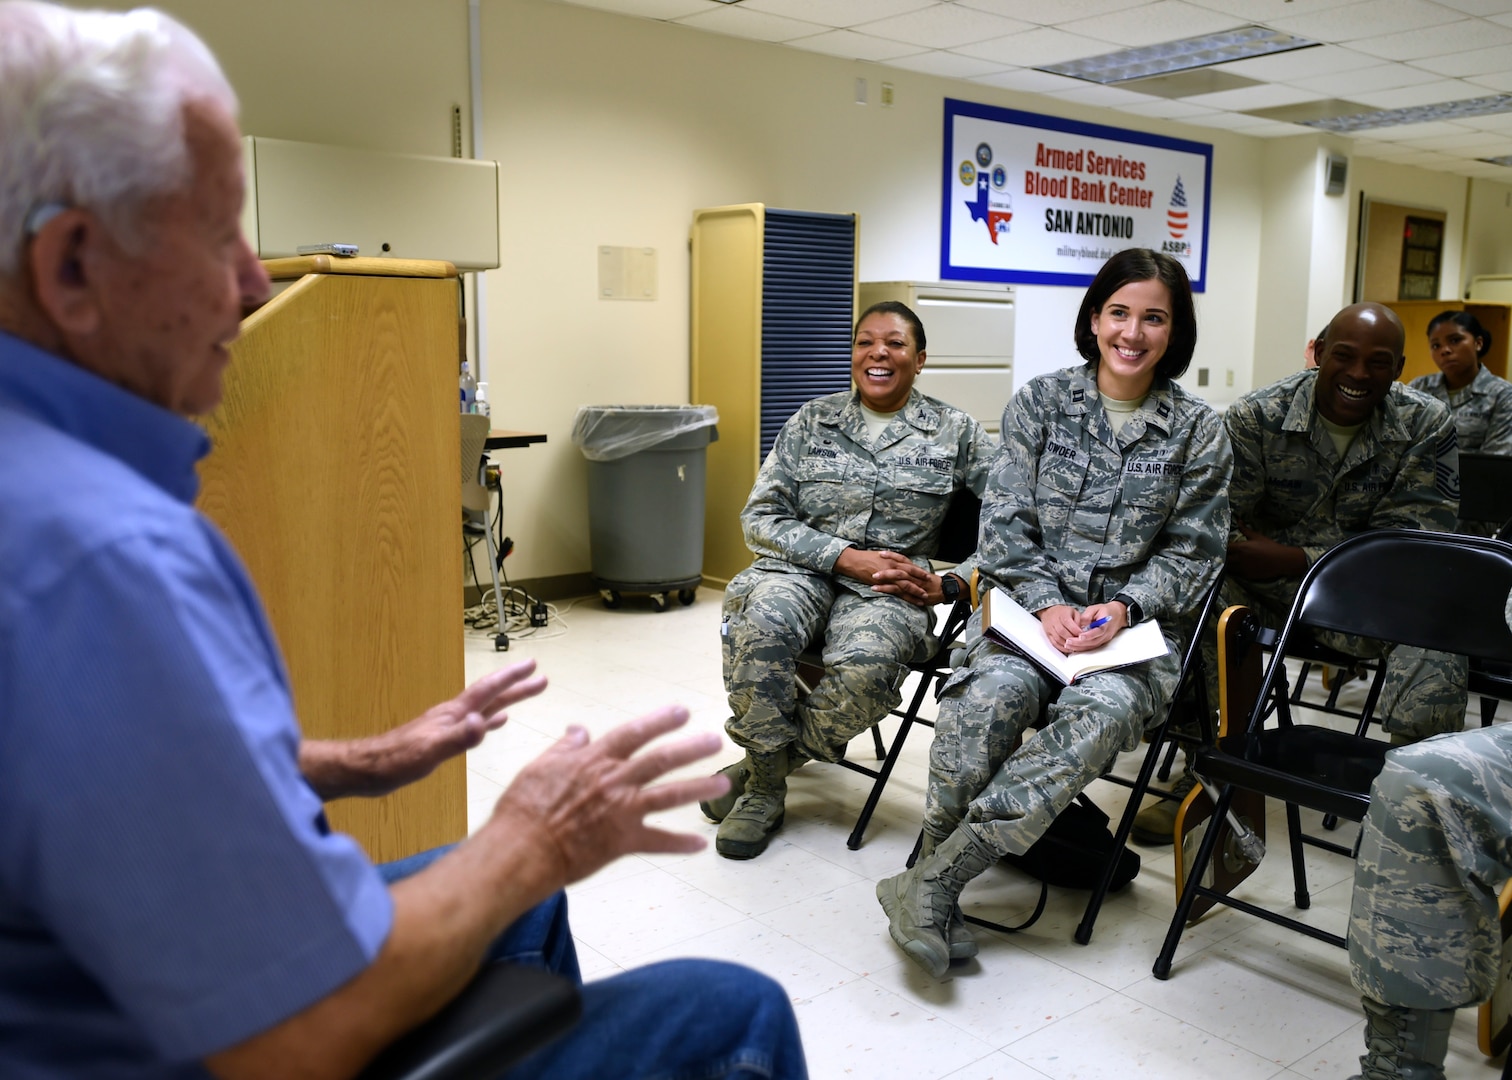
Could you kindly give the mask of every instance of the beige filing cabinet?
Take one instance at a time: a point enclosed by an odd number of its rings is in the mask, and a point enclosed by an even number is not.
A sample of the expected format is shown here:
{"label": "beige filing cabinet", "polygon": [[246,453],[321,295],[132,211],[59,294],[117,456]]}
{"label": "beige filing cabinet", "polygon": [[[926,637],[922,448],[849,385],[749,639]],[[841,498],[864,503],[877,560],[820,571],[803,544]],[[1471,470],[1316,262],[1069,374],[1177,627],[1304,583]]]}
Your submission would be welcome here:
{"label": "beige filing cabinet", "polygon": [[915,385],[921,391],[969,413],[993,433],[998,431],[1002,412],[1013,391],[1012,367],[1016,300],[1014,286],[984,283],[862,282],[859,289],[858,309],[863,311],[875,303],[889,300],[902,302],[917,313],[926,330],[926,364]]}

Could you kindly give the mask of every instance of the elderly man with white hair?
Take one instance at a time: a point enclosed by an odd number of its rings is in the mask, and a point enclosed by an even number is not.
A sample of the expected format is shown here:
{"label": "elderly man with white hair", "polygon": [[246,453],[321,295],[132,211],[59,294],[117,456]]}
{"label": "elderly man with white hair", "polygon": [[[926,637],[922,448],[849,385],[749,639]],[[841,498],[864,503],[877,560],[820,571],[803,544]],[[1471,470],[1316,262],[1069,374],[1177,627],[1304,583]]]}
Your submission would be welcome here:
{"label": "elderly man with white hair", "polygon": [[[528,661],[490,675],[396,731],[353,743],[301,741],[278,649],[246,573],[225,540],[192,506],[206,436],[189,418],[214,408],[244,309],[266,298],[268,279],[238,230],[243,188],[235,96],[206,47],[183,26],[157,12],[83,13],[34,2],[0,2],[0,1077],[351,1077],[389,1043],[451,1000],[485,961],[528,962],[578,974],[561,889],[628,851],[695,851],[703,841],[646,826],[645,814],[725,792],[722,777],[656,784],[665,773],[713,752],[713,734],[642,748],[687,721],[684,709],[666,707],[593,741],[576,727],[519,775],[478,833],[454,849],[381,869],[324,821],[322,798],[387,791],[418,778],[504,722],[506,708],[544,689]],[[792,1009],[781,987],[750,970],[714,962],[672,961],[585,986],[580,1027],[511,1070],[509,1077],[803,1077],[806,1071]]]}

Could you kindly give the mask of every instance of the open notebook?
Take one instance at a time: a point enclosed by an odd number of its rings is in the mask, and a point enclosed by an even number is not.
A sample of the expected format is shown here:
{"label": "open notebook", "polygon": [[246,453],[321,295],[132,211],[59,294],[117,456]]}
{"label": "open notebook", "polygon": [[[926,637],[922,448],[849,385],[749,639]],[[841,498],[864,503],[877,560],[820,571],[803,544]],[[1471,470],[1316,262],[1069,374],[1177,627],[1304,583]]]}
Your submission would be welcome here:
{"label": "open notebook", "polygon": [[1069,655],[1063,654],[1050,643],[1038,618],[997,588],[990,588],[981,600],[983,632],[1001,644],[1024,655],[1049,675],[1068,685],[1088,674],[1137,664],[1167,654],[1168,648],[1156,620],[1143,621],[1136,627],[1123,629],[1107,644],[1095,650]]}

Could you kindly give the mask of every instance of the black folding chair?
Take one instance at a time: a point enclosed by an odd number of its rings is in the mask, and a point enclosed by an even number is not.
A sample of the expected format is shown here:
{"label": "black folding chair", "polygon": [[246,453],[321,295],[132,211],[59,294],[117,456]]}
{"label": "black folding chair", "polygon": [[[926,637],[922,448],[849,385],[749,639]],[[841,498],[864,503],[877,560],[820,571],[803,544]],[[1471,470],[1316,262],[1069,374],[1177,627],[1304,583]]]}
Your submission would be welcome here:
{"label": "black folding chair", "polygon": [[357,1080],[465,1080],[480,1076],[497,1076],[569,1030],[581,1016],[581,999],[573,981],[538,968],[502,964],[485,967],[462,992],[437,1014],[383,1051],[360,1075]]}
{"label": "black folding chair", "polygon": [[[1385,743],[1318,726],[1293,724],[1278,716],[1278,726],[1266,727],[1267,703],[1272,696],[1289,643],[1309,627],[1488,659],[1512,659],[1512,633],[1504,619],[1504,606],[1512,585],[1512,546],[1490,539],[1403,530],[1385,530],[1353,536],[1324,554],[1307,572],[1278,640],[1246,724],[1230,723],[1228,736],[1220,742],[1208,717],[1204,717],[1205,738],[1194,757],[1194,770],[1208,790],[1218,790],[1213,819],[1225,820],[1237,789],[1280,798],[1286,804],[1297,908],[1310,904],[1302,855],[1303,842],[1352,856],[1352,850],[1300,834],[1299,806],[1359,822],[1368,808],[1370,788],[1389,748]],[[1157,979],[1169,977],[1172,958],[1195,901],[1200,896],[1343,948],[1345,939],[1202,884],[1223,829],[1208,828],[1199,847],[1154,970]]]}
{"label": "black folding chair", "polygon": [[[1460,484],[1461,493],[1459,515],[1461,520],[1479,522],[1498,527],[1497,539],[1508,540],[1512,535],[1512,457],[1462,451],[1459,456]],[[1512,664],[1471,660],[1469,691],[1480,695],[1481,721],[1483,728],[1494,722],[1499,700],[1512,700]]]}
{"label": "black folding chair", "polygon": [[1181,796],[1149,786],[1162,751],[1168,743],[1173,754],[1179,743],[1192,741],[1180,732],[1192,730],[1192,725],[1182,720],[1209,713],[1201,648],[1202,637],[1213,618],[1223,578],[1221,572],[1206,596],[1184,654],[1179,682],[1163,720],[1150,734],[1148,749],[1137,777],[1132,781],[1105,770],[1100,778],[1130,789],[1130,794],[1114,838],[1112,849],[1099,881],[1090,897],[1074,936],[1079,944],[1088,944],[1095,922],[1113,881],[1120,856],[1125,848],[1145,794],[1180,802]]}
{"label": "black folding chair", "polygon": [[[881,763],[876,769],[847,759],[837,762],[843,767],[872,778],[874,782],[847,842],[848,849],[858,849],[911,729],[915,722],[933,728],[933,721],[921,718],[919,712],[932,686],[936,692],[949,672],[950,652],[971,614],[969,596],[962,596],[950,609],[932,639],[928,659],[910,663],[911,670],[919,674],[919,681],[906,707],[890,711],[901,722],[889,748],[884,746],[879,722],[871,727],[876,757]],[[977,548],[981,500],[968,489],[962,489],[953,496],[942,525],[936,561],[960,563],[974,553]],[[805,690],[823,673],[822,642],[815,642],[798,658],[800,686]]]}

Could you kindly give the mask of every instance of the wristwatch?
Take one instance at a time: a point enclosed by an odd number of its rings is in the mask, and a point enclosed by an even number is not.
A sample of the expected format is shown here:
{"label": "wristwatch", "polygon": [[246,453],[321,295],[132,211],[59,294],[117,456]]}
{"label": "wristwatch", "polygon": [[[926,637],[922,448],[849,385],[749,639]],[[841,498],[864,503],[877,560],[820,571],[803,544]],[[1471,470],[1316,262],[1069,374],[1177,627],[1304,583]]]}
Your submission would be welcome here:
{"label": "wristwatch", "polygon": [[1126,625],[1131,628],[1143,620],[1143,613],[1137,601],[1125,593],[1115,595],[1114,600],[1125,604],[1127,611]]}
{"label": "wristwatch", "polygon": [[953,604],[961,597],[961,586],[960,579],[951,574],[943,574],[941,578],[941,587],[944,602]]}

